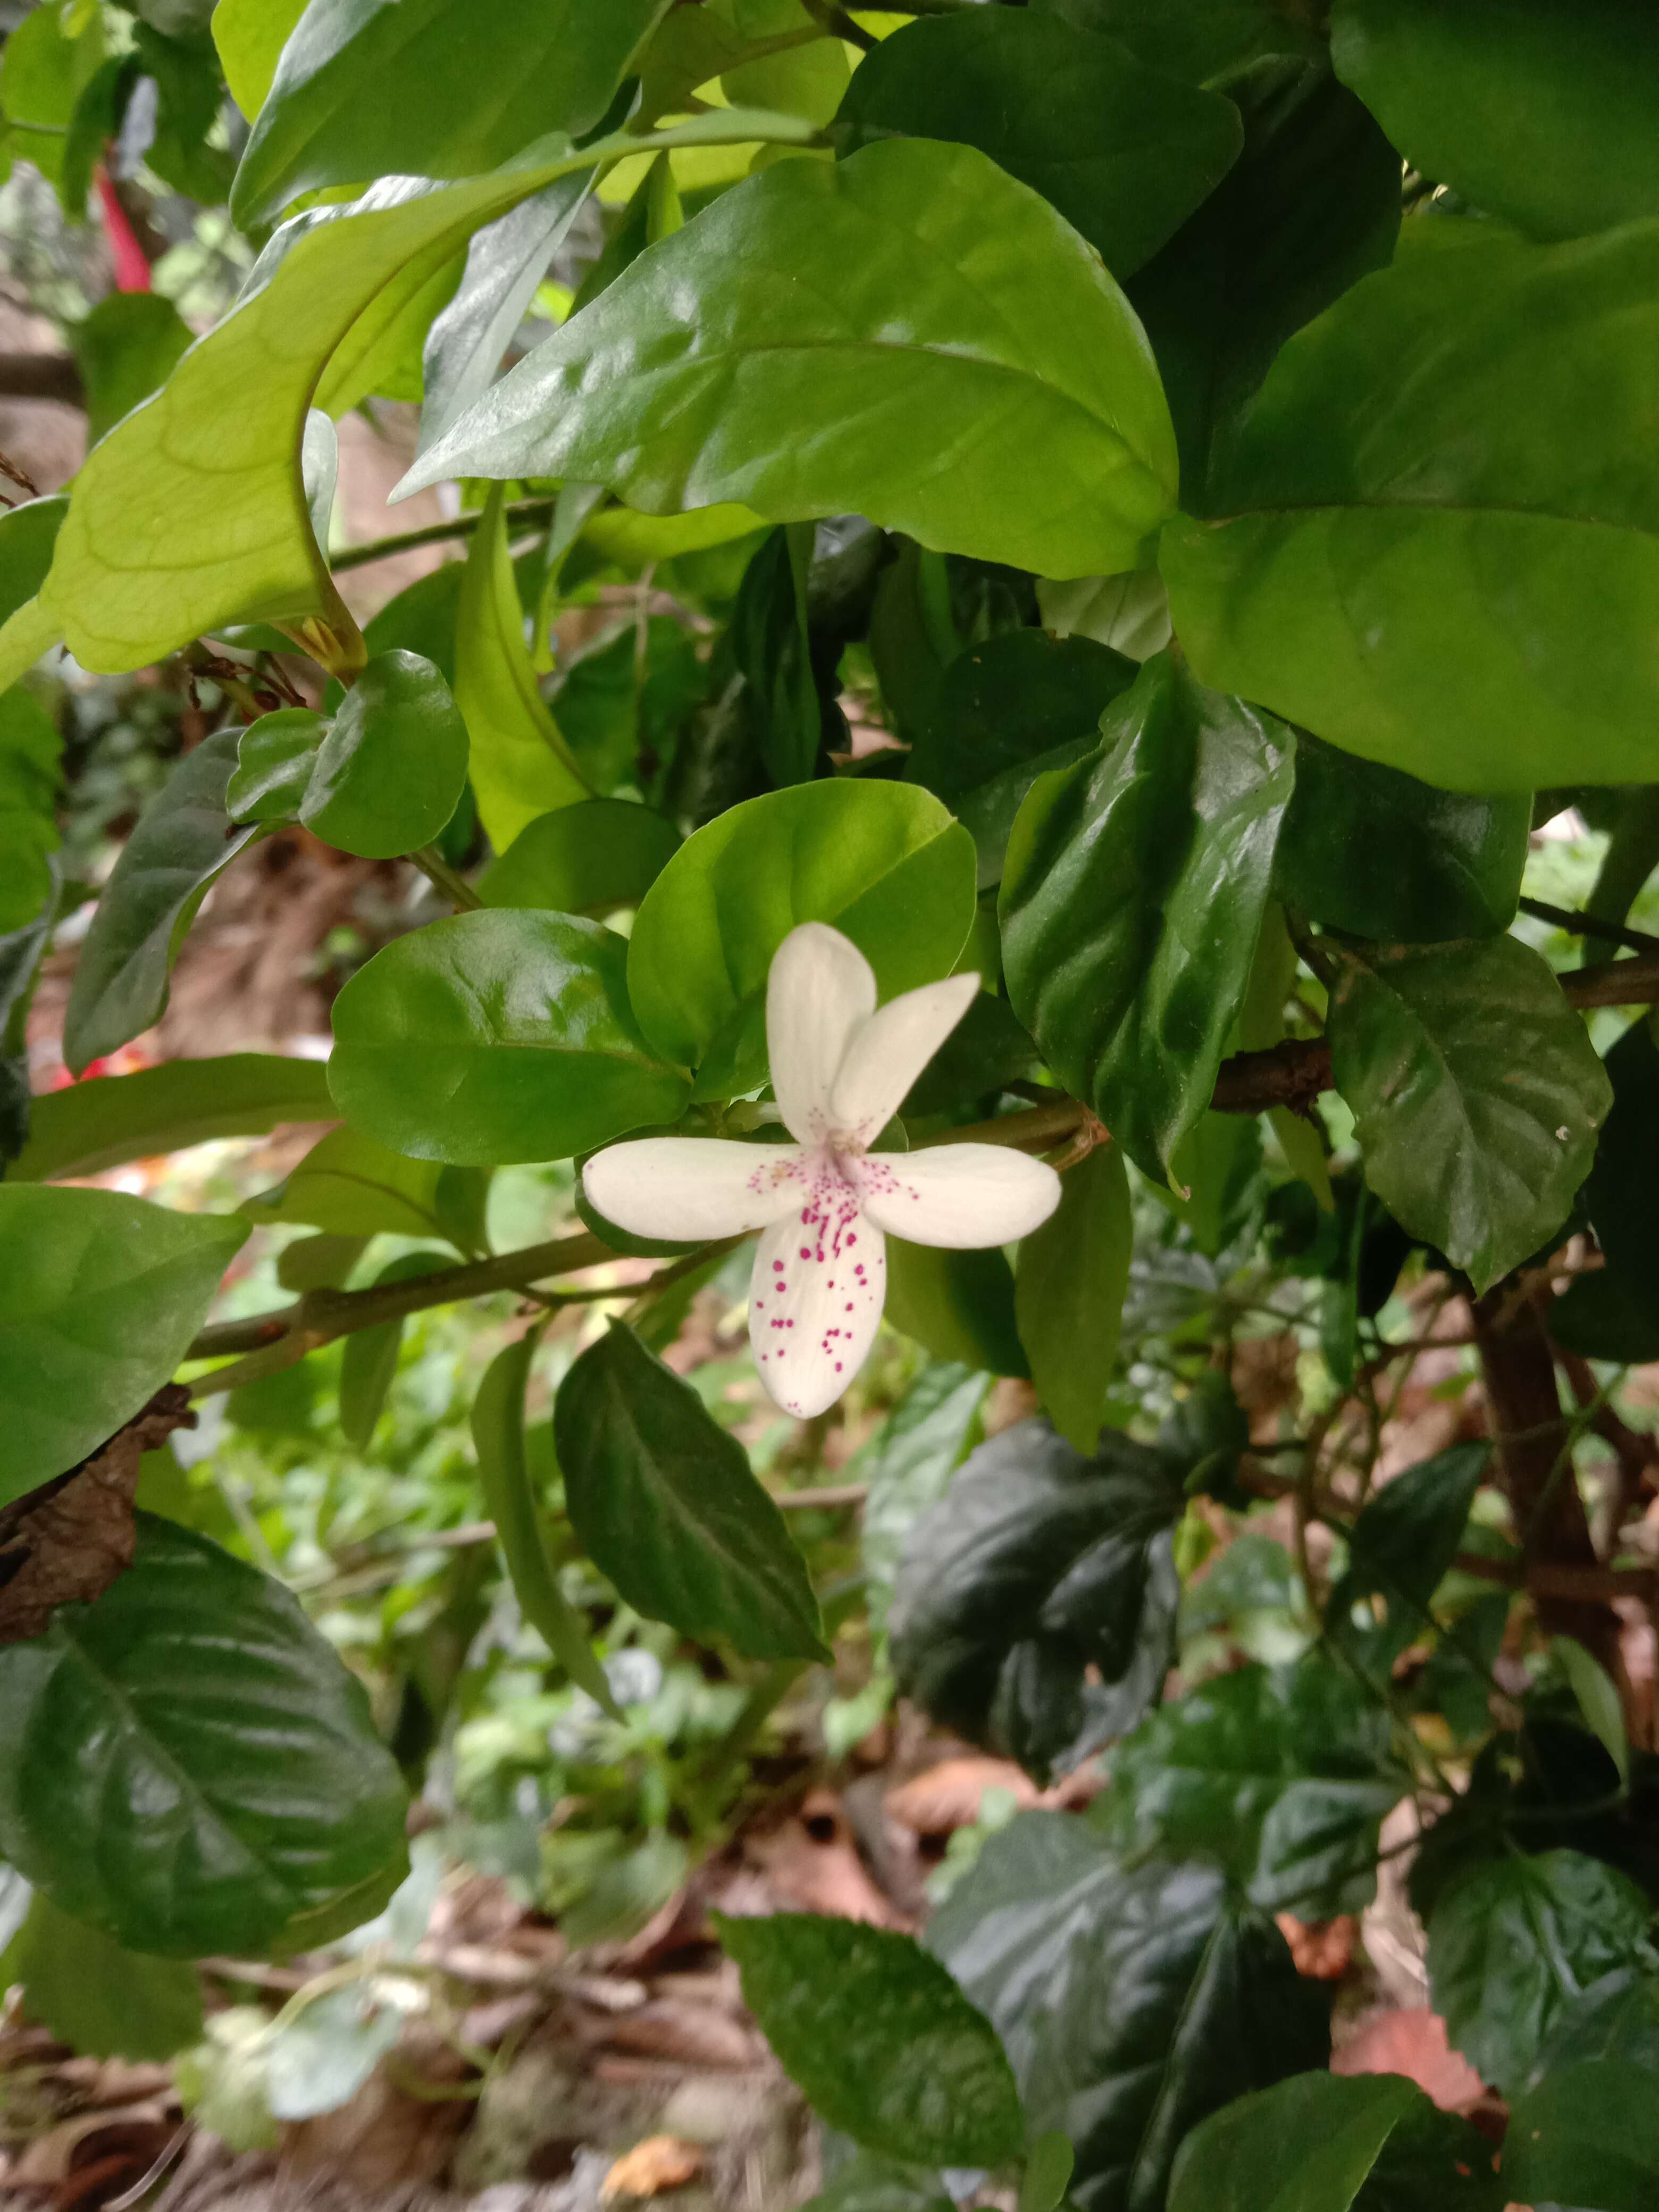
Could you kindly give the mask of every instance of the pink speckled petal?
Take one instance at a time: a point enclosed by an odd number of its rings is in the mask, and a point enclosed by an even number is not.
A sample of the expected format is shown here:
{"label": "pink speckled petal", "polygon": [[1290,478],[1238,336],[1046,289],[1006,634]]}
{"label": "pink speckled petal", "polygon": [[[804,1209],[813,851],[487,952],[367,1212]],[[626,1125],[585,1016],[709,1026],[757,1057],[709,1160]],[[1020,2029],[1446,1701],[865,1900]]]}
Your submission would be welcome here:
{"label": "pink speckled petal", "polygon": [[965,973],[902,994],[865,1019],[853,1033],[830,1095],[830,1127],[860,1147],[872,1142],[896,1113],[923,1069],[965,1014],[979,989],[979,976]]}
{"label": "pink speckled petal", "polygon": [[623,1142],[597,1153],[583,1170],[583,1185],[589,1201],[604,1218],[635,1235],[676,1242],[720,1238],[762,1227],[799,1209],[805,1188],[800,1147],[673,1137]]}
{"label": "pink speckled petal", "polygon": [[825,923],[806,923],[792,931],[773,957],[768,981],[767,1025],[770,1069],[775,1094],[786,1126],[804,1145],[820,1144],[828,1132],[831,1089],[854,1032],[876,1007],[876,982],[868,962],[848,939]]}
{"label": "pink speckled petal", "polygon": [[784,1411],[805,1419],[822,1412],[850,1384],[868,1354],[880,1323],[885,1290],[884,1238],[860,1212],[854,1192],[827,1168],[815,1178],[816,1195],[810,1205],[766,1230],[758,1247],[750,1285],[750,1331],[760,1378],[770,1395]]}
{"label": "pink speckled petal", "polygon": [[965,1144],[935,1146],[912,1154],[872,1154],[848,1167],[858,1181],[862,1209],[871,1221],[887,1232],[915,1243],[957,1249],[1005,1244],[1032,1232],[1053,1213],[1061,1194],[1060,1178],[1053,1169],[1007,1146]]}

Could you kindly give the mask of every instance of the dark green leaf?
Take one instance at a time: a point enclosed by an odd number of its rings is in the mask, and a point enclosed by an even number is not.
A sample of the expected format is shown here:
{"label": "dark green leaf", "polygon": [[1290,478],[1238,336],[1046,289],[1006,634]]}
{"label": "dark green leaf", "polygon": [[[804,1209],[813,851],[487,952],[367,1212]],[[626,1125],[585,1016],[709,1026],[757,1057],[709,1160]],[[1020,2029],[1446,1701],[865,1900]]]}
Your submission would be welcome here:
{"label": "dark green leaf", "polygon": [[0,1954],[0,1978],[8,1984],[21,1984],[27,2014],[81,2057],[160,2063],[200,2039],[204,2027],[200,1986],[194,1965],[128,1951],[98,1929],[59,1910],[42,1891],[35,1891],[21,1928]]}
{"label": "dark green leaf", "polygon": [[[173,1956],[314,1948],[374,1913],[406,1873],[404,1792],[392,1760],[374,1731],[365,1694],[284,1589],[201,1537],[141,1513],[135,1563],[90,1607],[63,1607],[45,1637],[0,1650],[0,1850],[57,1904],[131,1948]],[[281,1744],[281,1789],[271,1789],[271,1743]]]}
{"label": "dark green leaf", "polygon": [[931,1920],[927,1941],[1003,2037],[1033,2131],[1062,2129],[1077,2147],[1071,2198],[1085,2212],[1162,2212],[1171,2166],[1182,2140],[1201,2119],[1240,2095],[1328,2061],[1329,2045],[1325,1998],[1296,1974],[1285,1943],[1272,1923],[1231,1895],[1218,1869],[1150,1860],[1130,1869],[1080,1821],[1060,1814],[1026,1813],[988,1840],[977,1863]]}
{"label": "dark green leaf", "polygon": [[1323,58],[1316,9],[1305,0],[1032,0],[1079,24],[1120,40],[1150,66],[1194,82],[1228,78],[1254,62],[1268,56]]}
{"label": "dark green leaf", "polygon": [[70,505],[67,493],[27,501],[0,514],[0,623],[6,621],[35,595],[50,568],[57,537]]}
{"label": "dark green leaf", "polygon": [[567,916],[512,910],[461,915],[430,925],[388,945],[349,982],[335,1003],[331,1085],[338,1107],[356,1127],[413,1158],[478,1164],[571,1157],[645,1125],[676,1120],[688,1096],[684,1077],[653,1058],[629,1007],[626,943],[598,924]]}
{"label": "dark green leaf", "polygon": [[555,1414],[555,1437],[571,1521],[590,1556],[635,1609],[701,1640],[720,1636],[749,1658],[824,1658],[817,1605],[805,1565],[775,1504],[751,1473],[743,1448],[708,1414],[695,1390],[649,1354],[631,1331],[618,1322],[574,1364],[559,1389]]}
{"label": "dark green leaf", "polygon": [[1601,1977],[1567,2003],[1541,2048],[1533,2077],[1534,2083],[1577,2062],[1616,2058],[1643,2068],[1651,2074],[1659,2072],[1659,1976],[1650,1960]]}
{"label": "dark green leaf", "polygon": [[236,766],[226,788],[225,803],[228,817],[236,823],[285,821],[297,817],[307,793],[319,749],[330,726],[327,718],[312,709],[290,708],[274,710],[259,717],[242,732],[237,750]]}
{"label": "dark green leaf", "polygon": [[301,820],[318,837],[342,850],[370,858],[394,858],[429,842],[440,834],[455,810],[466,780],[469,749],[467,727],[441,674],[430,660],[401,649],[376,655],[361,672],[320,744],[300,813]]}
{"label": "dark green leaf", "polygon": [[418,652],[434,663],[453,691],[456,682],[456,633],[465,562],[451,561],[414,581],[386,604],[363,629],[365,644],[371,655],[399,649]]}
{"label": "dark green leaf", "polygon": [[1167,654],[1146,663],[1131,691],[1102,719],[1103,749],[1071,769],[1042,777],[1025,799],[1010,840],[1000,904],[1009,999],[1066,1089],[1090,1103],[1132,1159],[1161,1181],[1177,1146],[1208,1106],[1226,1040],[1243,1000],[1268,891],[1278,832],[1293,787],[1294,741],[1287,729],[1241,702],[1204,690]]}
{"label": "dark green leaf", "polygon": [[959,1363],[994,1373],[1025,1377],[1029,1366],[1016,1322],[1014,1276],[1001,1249],[950,1249],[893,1239],[887,1248],[886,1317],[890,1325],[918,1343],[935,1359]]}
{"label": "dark green leaf", "polygon": [[94,442],[134,407],[160,387],[192,341],[193,334],[171,301],[154,293],[113,292],[97,303],[73,331],[71,342],[87,396],[88,435]]}
{"label": "dark green leaf", "polygon": [[1243,144],[1238,111],[1231,101],[1144,66],[1125,47],[1036,10],[985,9],[914,22],[882,43],[855,73],[837,118],[837,142],[848,151],[886,137],[906,136],[973,144],[1048,200],[1096,248],[1114,276],[1125,279],[1157,251],[1224,177]]}
{"label": "dark green leaf", "polygon": [[715,1920],[722,1944],[741,1968],[744,1996],[781,2064],[825,2121],[869,2150],[893,2158],[961,2167],[1000,2166],[1017,2155],[1024,2136],[1018,2094],[996,2033],[940,1965],[911,1939],[854,1920],[779,1912],[758,1918]]}
{"label": "dark green leaf", "polygon": [[1041,1065],[1038,1050],[1005,1000],[981,990],[970,1005],[964,1018],[931,1061],[902,1103],[902,1116],[906,1119],[948,1112],[1000,1091],[1015,1080],[1036,1075]]}
{"label": "dark green leaf", "polygon": [[323,1121],[333,1115],[325,1066],[311,1060],[242,1053],[204,1060],[176,1060],[123,1076],[111,1076],[41,1096],[33,1101],[30,1143],[9,1171],[13,1182],[41,1182],[58,1177],[88,1177],[128,1162],[226,1137],[266,1134],[283,1124]]}
{"label": "dark green leaf", "polygon": [[866,1600],[873,1627],[884,1626],[905,1537],[917,1516],[941,1498],[976,1428],[989,1376],[958,1363],[937,1363],[925,1368],[874,1437],[848,1463],[848,1478],[868,1485],[861,1526]]}
{"label": "dark green leaf", "polygon": [[1075,1765],[1110,1737],[1126,1733],[1159,1695],[1172,1658],[1177,1590],[1170,1533],[1184,1508],[1182,1467],[1155,1450],[1108,1431],[1097,1456],[1085,1460],[1042,1421],[1024,1421],[979,1449],[955,1478],[947,1494],[915,1524],[906,1542],[889,1626],[899,1686],[947,1728],[1011,1753],[1036,1771]]}
{"label": "dark green leaf", "polygon": [[1611,1288],[1615,1305],[1627,1311],[1626,1327],[1641,1331],[1644,1339],[1659,1334],[1659,1162],[1651,1139],[1659,1110],[1659,1052],[1650,1022],[1645,1018],[1635,1022],[1606,1055],[1605,1066],[1613,1097],[1583,1192],[1591,1222],[1607,1261],[1608,1286],[1591,1277],[1572,1285],[1573,1291]]}
{"label": "dark green leaf", "polygon": [[51,857],[60,843],[54,814],[60,786],[62,741],[55,726],[27,689],[16,684],[0,694],[0,928],[8,933],[22,928],[39,914],[51,896],[53,879]]}
{"label": "dark green leaf", "polygon": [[58,901],[54,890],[36,916],[16,930],[0,934],[0,1176],[18,1175],[17,1162],[28,1149],[34,1100],[31,1097],[27,1024],[34,989],[56,920]]}
{"label": "dark green leaf", "polygon": [[826,698],[814,666],[807,606],[807,584],[814,534],[811,525],[799,524],[771,532],[749,564],[733,613],[731,637],[737,665],[746,683],[748,707],[755,722],[759,752],[773,783],[781,787],[811,781],[828,729],[841,737],[825,714],[836,715],[832,667]]}
{"label": "dark green leaf", "polygon": [[1326,941],[1334,972],[1328,1021],[1335,1085],[1353,1112],[1367,1183],[1406,1230],[1443,1252],[1483,1290],[1540,1247],[1562,1224],[1589,1166],[1613,1093],[1583,1025],[1540,956],[1511,938],[1498,938],[1418,949]]}
{"label": "dark green leaf", "polygon": [[[339,1380],[339,1421],[345,1439],[361,1452],[368,1450],[398,1368],[404,1322],[397,1320],[360,1329],[344,1339]],[[374,1279],[376,1288],[416,1279],[453,1264],[452,1254],[426,1251],[407,1254],[390,1262]]]}
{"label": "dark green leaf", "polygon": [[679,834],[663,816],[635,802],[600,798],[541,816],[527,825],[478,883],[478,895],[488,906],[535,908],[598,917],[639,902],[680,846]]}
{"label": "dark green leaf", "polygon": [[1549,1334],[1562,1350],[1620,1364],[1644,1364],[1659,1358],[1659,1309],[1628,1275],[1612,1266],[1574,1278],[1550,1307]]}
{"label": "dark green leaf", "polygon": [[[1457,1445],[1401,1472],[1376,1491],[1362,1511],[1351,1534],[1347,1570],[1334,1589],[1328,1609],[1327,1632],[1376,1682],[1387,1683],[1395,1661],[1432,1626],[1431,1601],[1455,1558],[1490,1455],[1486,1443]],[[1377,1622],[1367,1601],[1381,1598],[1383,1615]]]}
{"label": "dark green leaf", "polygon": [[1659,2191],[1659,2111],[1651,2070],[1616,2055],[1565,2067],[1532,2091],[1516,2106],[1505,2136],[1503,2170],[1505,2189],[1511,2196],[1541,2207],[1550,2204],[1595,2207],[1596,2212],[1649,2212]]}
{"label": "dark green leaf", "polygon": [[1115,1145],[1099,1146],[1065,1176],[1060,1207],[1046,1224],[1020,1243],[1018,1263],[1015,1314],[1038,1395],[1056,1429],[1080,1452],[1092,1453],[1098,1441],[1115,1367],[1133,1238],[1133,1212],[1123,1155]]}

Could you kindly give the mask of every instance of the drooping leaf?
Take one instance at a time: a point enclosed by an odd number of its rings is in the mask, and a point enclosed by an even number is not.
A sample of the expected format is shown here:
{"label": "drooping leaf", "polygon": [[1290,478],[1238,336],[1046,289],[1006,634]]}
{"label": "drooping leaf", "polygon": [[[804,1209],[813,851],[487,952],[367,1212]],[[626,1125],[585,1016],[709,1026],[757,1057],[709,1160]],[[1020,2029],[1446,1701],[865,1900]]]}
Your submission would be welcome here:
{"label": "drooping leaf", "polygon": [[[339,1380],[339,1422],[343,1435],[359,1452],[368,1450],[398,1368],[404,1324],[401,1319],[357,1330],[346,1337],[343,1348]],[[453,1264],[452,1255],[445,1252],[422,1251],[404,1255],[388,1263],[374,1279],[376,1288],[419,1279]]]}
{"label": "drooping leaf", "polygon": [[338,1108],[355,1127],[413,1158],[471,1164],[570,1158],[641,1127],[676,1121],[688,1095],[684,1076],[653,1057],[629,1006],[624,940],[597,924],[568,916],[505,909],[456,915],[394,941],[352,978],[335,1002],[331,1086]]}
{"label": "drooping leaf", "polygon": [[1010,1001],[1068,1091],[1089,1102],[1132,1159],[1161,1181],[1181,1140],[1208,1106],[1227,1036],[1243,1000],[1267,895],[1279,831],[1293,788],[1294,740],[1287,729],[1242,702],[1205,690],[1164,654],[1146,664],[1131,690],[1102,718],[1103,748],[1071,768],[1042,777],[1026,797],[1009,841],[1000,902],[1003,955]]}
{"label": "drooping leaf", "polygon": [[1016,1322],[1014,1276],[1005,1255],[1000,1248],[955,1249],[894,1240],[888,1244],[886,1318],[893,1327],[921,1346],[933,1358],[1024,1378],[1029,1364]]}
{"label": "drooping leaf", "polygon": [[976,2166],[997,2166],[1018,2154],[1024,2133],[1018,2093],[996,2033],[940,1964],[911,1938],[861,1923],[816,1914],[779,1913],[757,1918],[716,1917],[721,1944],[740,1967],[744,1996],[781,2063],[825,2121],[872,2152],[921,2163]]}
{"label": "drooping leaf", "polygon": [[[738,500],[776,522],[855,511],[928,544],[1064,576],[1132,568],[1172,503],[1176,461],[1166,408],[1134,317],[1093,254],[1047,204],[974,149],[920,139],[877,143],[835,167],[789,160],[746,180],[638,261],[482,400],[404,480],[410,489],[453,474],[551,475],[603,483],[649,514]],[[788,270],[788,284],[757,283],[758,270]],[[1019,306],[1036,290],[1046,304],[1039,320]],[[697,302],[689,343],[683,303]],[[982,262],[987,238],[998,241],[994,267]]]}
{"label": "drooping leaf", "polygon": [[[375,1912],[406,1873],[404,1791],[394,1764],[374,1730],[364,1692],[283,1587],[191,1532],[141,1513],[136,1562],[93,1606],[62,1608],[46,1635],[0,1653],[0,1851],[61,1907],[129,1947],[170,1957],[315,1948]],[[274,1729],[283,1747],[282,1789],[270,1789],[270,1746]]]}
{"label": "drooping leaf", "polygon": [[35,1891],[21,1928],[0,1954],[0,1972],[9,1985],[21,1984],[27,2014],[81,2057],[161,2063],[198,2040],[204,2030],[200,1984],[193,1965],[126,1950],[104,1933],[59,1910],[43,1891]]}
{"label": "drooping leaf", "polygon": [[486,872],[477,885],[478,895],[488,906],[533,908],[599,916],[622,907],[637,904],[682,843],[678,833],[665,816],[635,802],[600,798],[539,816],[515,837],[510,848]]}
{"label": "drooping leaf", "polygon": [[448,687],[433,662],[410,652],[395,651],[375,655],[361,672],[319,746],[300,811],[301,818],[316,836],[341,850],[371,858],[393,858],[430,842],[441,834],[458,805],[468,774],[468,731]]}
{"label": "drooping leaf", "polygon": [[1055,1427],[1076,1449],[1088,1455],[1098,1442],[1115,1366],[1133,1238],[1133,1212],[1123,1155],[1115,1145],[1098,1146],[1065,1176],[1060,1207],[1046,1224],[1021,1242],[1017,1268],[1016,1316],[1039,1398]]}
{"label": "drooping leaf", "polygon": [[1013,1755],[1038,1773],[1076,1764],[1110,1737],[1126,1733],[1159,1695],[1172,1658],[1177,1589],[1170,1534],[1184,1507],[1182,1466],[1158,1451],[1109,1431],[1096,1457],[1085,1459],[1042,1421],[1024,1421],[980,1448],[955,1477],[945,1496],[915,1522],[906,1540],[888,1626],[899,1686],[945,1727]]}
{"label": "drooping leaf", "polygon": [[1469,1273],[1480,1291],[1527,1257],[1561,1225],[1589,1168],[1613,1092],[1583,1026],[1540,955],[1508,937],[1426,947],[1376,947],[1328,939],[1334,971],[1328,1024],[1336,1086],[1352,1109],[1367,1182],[1404,1228],[1435,1246]]}
{"label": "drooping leaf", "polygon": [[326,1120],[333,1111],[325,1067],[314,1060],[246,1053],[202,1060],[175,1060],[127,1075],[103,1077],[39,1097],[33,1101],[29,1143],[6,1172],[13,1183],[87,1177],[131,1161],[226,1137],[266,1134],[283,1123]]}
{"label": "drooping leaf", "polygon": [[1238,154],[1243,136],[1234,103],[1142,64],[1124,46],[1078,28],[1061,16],[1030,9],[962,13],[915,21],[883,42],[856,71],[837,117],[837,143],[846,151],[895,135],[972,144],[1045,198],[1097,250],[1115,277],[1127,278],[1157,251],[1218,184]]}
{"label": "drooping leaf", "polygon": [[1329,2045],[1325,1999],[1297,1975],[1284,1940],[1270,1922],[1231,1894],[1214,1868],[1148,1859],[1131,1868],[1083,1824],[1058,1813],[1026,1813],[988,1838],[977,1862],[930,1921],[927,1942],[1002,2035],[1032,2130],[1061,2129],[1077,2147],[1070,2198],[1084,2212],[1152,2212],[1164,2205],[1171,2166],[1182,2138],[1206,2116],[1251,2091],[1328,2062]]}
{"label": "drooping leaf", "polygon": [[631,1331],[618,1322],[573,1365],[559,1390],[555,1413],[555,1437],[571,1521],[590,1556],[635,1609],[701,1640],[722,1637],[747,1657],[824,1658],[817,1605],[805,1565],[775,1503],[752,1474],[742,1447],[709,1416],[694,1389],[649,1354]]}
{"label": "drooping leaf", "polygon": [[71,343],[86,392],[88,440],[94,442],[163,384],[191,342],[192,333],[171,301],[156,294],[114,292],[98,302],[73,331]]}

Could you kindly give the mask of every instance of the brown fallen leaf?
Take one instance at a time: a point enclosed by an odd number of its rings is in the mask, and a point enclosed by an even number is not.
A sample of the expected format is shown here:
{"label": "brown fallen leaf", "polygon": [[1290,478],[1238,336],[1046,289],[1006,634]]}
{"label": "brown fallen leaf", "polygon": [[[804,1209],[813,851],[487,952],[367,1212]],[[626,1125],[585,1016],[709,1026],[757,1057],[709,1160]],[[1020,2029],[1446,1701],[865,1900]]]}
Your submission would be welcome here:
{"label": "brown fallen leaf", "polygon": [[1036,1785],[1014,1762],[989,1757],[965,1756],[944,1760],[886,1793],[885,1813],[917,1835],[947,1834],[979,1820],[985,1793],[994,1790],[1008,1793],[1021,1810],[1038,1805],[1042,1796]]}
{"label": "brown fallen leaf", "polygon": [[174,1430],[196,1425],[186,1389],[171,1383],[158,1392],[143,1409],[77,1467],[0,1509],[0,1646],[30,1640],[46,1632],[58,1605],[96,1599],[131,1564],[136,1541],[133,1501],[143,1455],[161,1444]]}
{"label": "brown fallen leaf", "polygon": [[655,2136],[644,2140],[617,2159],[609,2170],[600,2188],[601,2200],[607,2202],[621,2197],[651,2198],[684,2186],[696,2178],[703,2167],[704,2154],[699,2147],[672,2136]]}

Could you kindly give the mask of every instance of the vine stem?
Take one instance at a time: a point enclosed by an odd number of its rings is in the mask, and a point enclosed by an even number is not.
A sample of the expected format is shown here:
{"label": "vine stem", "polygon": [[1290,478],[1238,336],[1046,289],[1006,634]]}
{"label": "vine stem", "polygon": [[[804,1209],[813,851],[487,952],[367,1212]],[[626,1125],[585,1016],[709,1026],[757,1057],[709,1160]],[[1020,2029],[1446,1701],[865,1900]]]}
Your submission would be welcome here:
{"label": "vine stem", "polygon": [[[472,510],[445,520],[343,548],[331,556],[330,567],[336,574],[397,554],[472,535],[483,520],[483,510]],[[556,501],[544,497],[508,503],[503,510],[506,521],[526,526],[552,520]]]}

